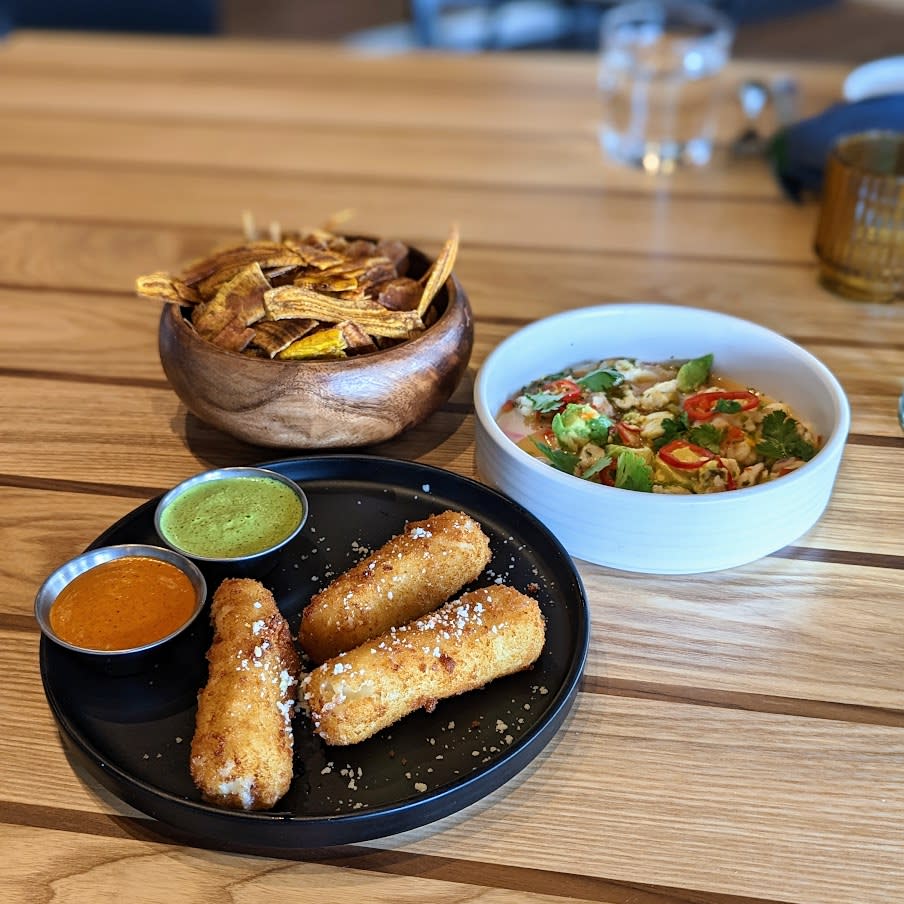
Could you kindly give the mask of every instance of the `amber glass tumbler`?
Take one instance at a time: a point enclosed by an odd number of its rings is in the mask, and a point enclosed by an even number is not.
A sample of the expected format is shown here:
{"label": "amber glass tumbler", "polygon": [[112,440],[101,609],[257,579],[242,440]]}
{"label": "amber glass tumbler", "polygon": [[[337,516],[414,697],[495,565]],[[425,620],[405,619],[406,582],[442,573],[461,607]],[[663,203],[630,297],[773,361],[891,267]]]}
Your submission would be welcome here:
{"label": "amber glass tumbler", "polygon": [[825,286],[843,296],[861,301],[886,302],[904,298],[904,132],[875,131],[842,136],[829,153],[824,178],[821,207],[813,246],[820,261],[820,278]]}

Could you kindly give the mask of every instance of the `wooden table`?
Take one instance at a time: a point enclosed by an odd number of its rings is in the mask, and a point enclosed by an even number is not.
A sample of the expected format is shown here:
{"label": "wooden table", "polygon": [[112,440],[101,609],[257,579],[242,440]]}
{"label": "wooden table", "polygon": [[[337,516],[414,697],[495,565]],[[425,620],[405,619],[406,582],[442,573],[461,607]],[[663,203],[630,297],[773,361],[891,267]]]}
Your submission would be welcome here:
{"label": "wooden table", "polygon": [[[601,161],[595,138],[594,60],[584,57],[531,56],[354,58],[333,47],[22,34],[0,49],[0,297],[3,313],[0,411],[2,707],[0,821],[0,897],[5,901],[253,901],[298,894],[325,901],[665,902],[887,902],[904,900],[904,483],[896,402],[904,377],[904,320],[899,307],[849,303],[818,287],[810,244],[816,208],[782,200],[763,162],[717,162],[708,169],[659,182]],[[173,267],[238,234],[241,210],[250,209],[261,223],[315,226],[348,207],[362,232],[401,237],[435,252],[455,220],[464,236],[457,271],[476,312],[476,348],[467,378],[440,412],[398,440],[366,451],[435,465],[474,477],[472,383],[488,350],[524,323],[557,310],[623,299],[659,300],[731,312],[781,331],[820,357],[838,375],[851,399],[853,424],[835,494],[823,519],[793,546],[741,569],[695,577],[646,577],[578,563],[591,602],[590,658],[573,711],[554,740],[528,768],[490,797],[437,823],[378,841],[285,857],[232,854],[176,841],[166,828],[124,804],[68,761],[42,691],[32,597],[43,578],[134,507],[200,469],[264,461],[274,454],[230,439],[189,416],[165,381],[155,349],[159,306],[133,297],[135,275]],[[801,80],[806,113],[837,98],[842,70],[788,65]],[[728,78],[775,70],[737,62]]]}

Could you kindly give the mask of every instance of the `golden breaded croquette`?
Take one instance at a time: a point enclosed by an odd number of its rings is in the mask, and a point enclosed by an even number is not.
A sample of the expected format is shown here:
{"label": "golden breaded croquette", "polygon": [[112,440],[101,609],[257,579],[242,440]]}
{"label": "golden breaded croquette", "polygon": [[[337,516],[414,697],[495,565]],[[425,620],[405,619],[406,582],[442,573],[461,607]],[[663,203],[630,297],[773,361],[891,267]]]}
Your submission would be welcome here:
{"label": "golden breaded croquette", "polygon": [[298,638],[300,646],[314,662],[319,663],[435,609],[480,575],[491,558],[489,541],[478,523],[466,514],[450,510],[406,525],[404,530],[371,555],[340,576],[313,597],[303,613]]}
{"label": "golden breaded croquette", "polygon": [[496,585],[464,594],[438,610],[331,659],[302,677],[302,704],[310,714],[315,732],[330,744],[345,745],[360,742],[421,707],[431,713],[438,700],[478,688],[499,677],[525,669],[538,659],[545,640],[545,621],[536,600],[508,586]]}
{"label": "golden breaded croquette", "polygon": [[254,810],[270,808],[287,792],[293,776],[293,739],[292,720],[299,674],[298,655],[287,623],[270,592],[256,580],[224,579],[215,593],[210,611],[215,634],[207,656],[209,666],[208,682],[198,695],[195,733],[191,745],[190,768],[193,780],[207,802],[235,809]]}

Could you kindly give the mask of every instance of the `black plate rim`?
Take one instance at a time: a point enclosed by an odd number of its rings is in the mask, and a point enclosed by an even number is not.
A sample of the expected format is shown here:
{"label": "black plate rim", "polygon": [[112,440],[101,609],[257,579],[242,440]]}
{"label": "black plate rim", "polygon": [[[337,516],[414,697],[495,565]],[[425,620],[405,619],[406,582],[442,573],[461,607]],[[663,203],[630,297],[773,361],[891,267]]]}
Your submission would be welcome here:
{"label": "black plate rim", "polygon": [[[421,827],[470,806],[495,791],[524,769],[556,734],[574,703],[589,651],[590,625],[589,608],[583,582],[572,560],[562,544],[533,514],[507,495],[476,480],[436,466],[376,455],[339,453],[274,459],[253,466],[280,471],[300,467],[315,472],[304,476],[308,479],[324,479],[332,477],[317,470],[370,468],[370,473],[363,476],[372,481],[374,470],[388,468],[417,477],[415,482],[446,481],[492,501],[521,522],[526,522],[548,542],[552,553],[563,563],[577,591],[576,621],[578,627],[566,677],[549,702],[545,713],[512,748],[488,765],[419,797],[350,813],[306,816],[277,811],[229,811],[201,802],[189,800],[145,781],[109,761],[79,732],[53,695],[46,652],[52,642],[42,635],[40,645],[40,671],[45,695],[67,745],[89,772],[117,797],[172,828],[215,841],[234,849],[244,847],[236,841],[244,829],[269,835],[253,849],[296,850],[370,840]],[[156,506],[163,493],[137,506],[111,525],[86,547],[86,551],[109,543],[118,532]],[[205,820],[228,827],[233,831],[210,833]]]}

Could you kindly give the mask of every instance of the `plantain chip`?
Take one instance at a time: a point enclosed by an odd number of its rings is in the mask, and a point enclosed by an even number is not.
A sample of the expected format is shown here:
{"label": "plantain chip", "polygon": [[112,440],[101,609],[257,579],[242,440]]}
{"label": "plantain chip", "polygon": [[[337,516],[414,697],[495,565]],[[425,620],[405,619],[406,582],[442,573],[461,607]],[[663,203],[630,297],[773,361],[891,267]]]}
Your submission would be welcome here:
{"label": "plantain chip", "polygon": [[451,274],[457,254],[459,242],[459,231],[457,226],[453,226],[450,236],[445,243],[439,255],[428,272],[428,275],[421,299],[417,309],[422,317],[440,289],[445,283]]}
{"label": "plantain chip", "polygon": [[349,351],[356,354],[360,354],[377,350],[377,347],[373,339],[359,324],[354,321],[345,321],[337,324],[337,328],[341,330]]}
{"label": "plantain chip", "polygon": [[459,247],[459,230],[454,226],[437,259],[419,281],[408,277],[409,247],[396,239],[375,240],[342,236],[333,231],[347,216],[338,213],[326,227],[287,231],[275,220],[266,231],[258,229],[250,212],[243,212],[244,242],[221,248],[191,262],[179,276],[160,272],[136,278],[137,295],[190,308],[184,315],[186,323],[204,339],[220,347],[252,356],[296,360],[353,356],[378,351],[416,337],[437,320],[439,312],[432,303],[451,273]]}
{"label": "plantain chip", "polygon": [[257,323],[254,330],[253,344],[266,352],[272,358],[292,343],[314,330],[319,325],[315,319],[290,318],[282,320],[265,320]]}
{"label": "plantain chip", "polygon": [[378,242],[376,249],[377,254],[388,258],[393,264],[399,276],[406,275],[408,269],[409,259],[409,250],[407,245],[396,239],[385,239]]}
{"label": "plantain chip", "polygon": [[157,299],[181,305],[189,304],[193,305],[201,302],[202,298],[195,288],[187,285],[182,281],[162,272],[158,272],[144,276],[139,276],[136,280],[136,291],[139,296]]}
{"label": "plantain chip", "polygon": [[376,295],[376,287],[392,279],[396,278],[398,274],[396,268],[388,258],[373,258],[369,260],[367,269],[358,279],[358,288],[366,295]]}
{"label": "plantain chip", "polygon": [[416,281],[408,277],[397,277],[381,285],[377,299],[378,303],[390,310],[414,310],[418,307],[422,293],[421,285]]}
{"label": "plantain chip", "polygon": [[345,260],[344,256],[340,253],[313,245],[308,245],[291,241],[286,241],[287,247],[301,258],[306,266],[312,267],[318,270],[325,270],[342,264]]}
{"label": "plantain chip", "polygon": [[210,341],[218,347],[233,351],[241,352],[248,346],[254,337],[256,331],[243,323],[241,317],[235,317],[226,324],[219,332],[212,336]]}
{"label": "plantain chip", "polygon": [[296,276],[294,280],[294,285],[306,287],[318,292],[340,293],[349,291],[358,292],[358,280],[353,276],[325,271],[321,273],[303,273]]}
{"label": "plantain chip", "polygon": [[284,248],[280,251],[263,256],[259,259],[246,260],[240,263],[234,262],[218,270],[197,284],[197,289],[202,297],[208,298],[217,292],[221,286],[233,279],[236,275],[253,265],[257,265],[261,270],[265,268],[269,270],[290,266],[297,266],[304,263],[303,259],[293,251]]}
{"label": "plantain chip", "polygon": [[413,338],[424,330],[422,319],[416,311],[390,311],[370,299],[339,299],[298,286],[291,285],[274,288],[264,293],[264,305],[269,319],[278,320],[288,317],[297,318],[310,318],[334,324],[346,320],[353,320],[370,335],[392,338]]}
{"label": "plantain chip", "polygon": [[304,337],[294,342],[277,354],[277,358],[283,360],[302,360],[318,358],[346,358],[347,343],[340,327],[330,327]]}
{"label": "plantain chip", "polygon": [[361,239],[356,239],[348,242],[347,246],[344,253],[347,258],[352,261],[356,261],[365,258],[369,258],[377,256],[377,247],[375,243],[369,240]]}
{"label": "plantain chip", "polygon": [[255,262],[262,263],[272,256],[277,256],[286,253],[286,246],[281,243],[261,240],[248,242],[242,245],[233,245],[217,249],[209,255],[195,260],[186,267],[181,278],[189,285],[196,285],[223,271],[235,272]]}
{"label": "plantain chip", "polygon": [[244,326],[249,326],[266,316],[264,294],[271,288],[258,263],[253,263],[236,274],[219,288],[212,300],[197,305],[192,311],[192,321],[198,333],[212,341],[232,320],[237,319]]}

